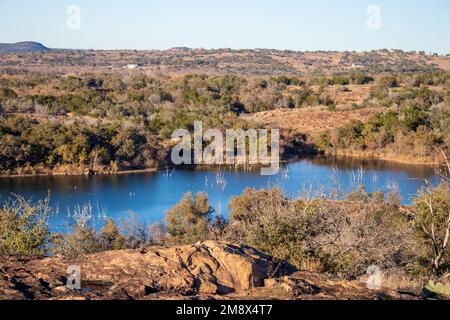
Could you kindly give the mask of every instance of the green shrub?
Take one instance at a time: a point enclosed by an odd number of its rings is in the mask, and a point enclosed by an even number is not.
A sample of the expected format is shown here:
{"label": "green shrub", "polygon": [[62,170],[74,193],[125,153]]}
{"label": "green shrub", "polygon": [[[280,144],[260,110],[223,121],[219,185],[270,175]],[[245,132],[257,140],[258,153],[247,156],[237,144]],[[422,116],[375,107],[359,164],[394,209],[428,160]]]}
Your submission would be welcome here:
{"label": "green shrub", "polygon": [[211,215],[214,211],[210,205],[206,193],[198,193],[194,198],[191,193],[186,193],[179,203],[166,212],[167,229],[168,233],[168,239],[171,243],[178,244],[189,244],[208,239],[209,235],[209,224],[211,220]]}
{"label": "green shrub", "polygon": [[320,134],[316,143],[316,144],[320,150],[325,150],[325,151],[332,147],[331,139],[329,131],[325,131]]}
{"label": "green shrub", "polygon": [[420,125],[427,126],[429,125],[429,121],[428,114],[423,111],[417,107],[412,106],[414,107],[406,107],[401,110],[400,114],[403,126],[408,130],[413,131],[415,131]]}
{"label": "green shrub", "polygon": [[301,267],[302,263],[308,257],[307,242],[304,240],[308,233],[310,211],[306,210],[300,213],[300,208],[296,208],[295,204],[285,197],[280,189],[264,190],[246,189],[241,196],[233,197],[230,203],[230,222],[228,228],[226,237],[231,240],[241,242],[255,247],[279,259],[287,260],[298,267]]}
{"label": "green shrub", "polygon": [[331,111],[335,111],[336,110],[336,106],[334,104],[330,104],[327,106],[327,110],[331,112]]}
{"label": "green shrub", "polygon": [[374,81],[374,78],[370,76],[363,74],[359,73],[357,74],[353,74],[351,77],[351,82],[357,85],[363,85],[368,84]]}
{"label": "green shrub", "polygon": [[394,75],[388,75],[390,76],[385,76],[380,79],[380,84],[385,87],[390,88],[395,88],[399,87],[399,83],[397,77]]}
{"label": "green shrub", "polygon": [[426,297],[430,297],[430,296],[434,298],[450,299],[450,283],[445,283],[445,284],[437,282],[435,283],[434,281],[430,280],[428,284],[424,287],[422,292]]}
{"label": "green shrub", "polygon": [[341,146],[346,147],[355,146],[360,147],[364,147],[364,138],[363,134],[364,130],[364,123],[358,120],[351,120],[348,124],[338,130],[340,138],[339,142]]}
{"label": "green shrub", "polygon": [[68,258],[74,258],[82,255],[89,254],[97,253],[103,250],[101,240],[99,236],[93,228],[80,226],[75,226],[71,232],[53,234],[52,239],[52,245],[50,249],[50,254],[58,254]]}
{"label": "green shrub", "polygon": [[331,81],[333,84],[342,85],[349,85],[350,83],[350,79],[348,77],[342,76],[334,76]]}
{"label": "green shrub", "polygon": [[103,227],[100,232],[100,240],[104,251],[113,250],[118,250],[126,248],[126,238],[122,235],[120,233],[112,218],[109,218]]}
{"label": "green shrub", "polygon": [[0,210],[0,254],[45,254],[49,243],[50,233],[48,227],[48,217],[51,212],[47,200],[33,204],[25,200],[23,197],[17,196],[13,200],[5,202]]}

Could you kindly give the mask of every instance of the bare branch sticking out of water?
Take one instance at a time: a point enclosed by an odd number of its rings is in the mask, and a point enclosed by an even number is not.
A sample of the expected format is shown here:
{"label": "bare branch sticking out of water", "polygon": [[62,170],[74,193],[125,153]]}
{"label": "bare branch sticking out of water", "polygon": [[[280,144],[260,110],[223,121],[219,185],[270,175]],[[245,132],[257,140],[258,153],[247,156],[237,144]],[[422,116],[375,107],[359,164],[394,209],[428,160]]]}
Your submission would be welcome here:
{"label": "bare branch sticking out of water", "polygon": [[95,215],[94,209],[91,203],[89,201],[87,204],[81,205],[75,205],[73,209],[67,208],[68,216],[70,222],[72,217],[78,227],[84,228],[87,227],[88,223],[91,223],[93,227],[95,223],[95,217],[100,221],[105,221],[108,217],[106,208],[100,208],[98,201],[96,205],[96,209],[97,211]]}
{"label": "bare branch sticking out of water", "polygon": [[228,183],[226,181],[225,176],[223,172],[219,170],[219,171],[216,172],[216,185],[223,191],[227,187]]}

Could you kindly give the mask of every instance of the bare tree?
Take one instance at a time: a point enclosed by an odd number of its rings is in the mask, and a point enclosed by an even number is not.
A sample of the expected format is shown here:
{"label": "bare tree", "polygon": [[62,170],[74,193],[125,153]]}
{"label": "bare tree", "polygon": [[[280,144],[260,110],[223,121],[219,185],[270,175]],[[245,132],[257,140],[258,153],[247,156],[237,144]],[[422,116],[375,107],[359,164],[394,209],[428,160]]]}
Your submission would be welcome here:
{"label": "bare tree", "polygon": [[422,236],[432,249],[432,254],[431,263],[434,272],[438,272],[442,265],[444,257],[449,247],[450,237],[450,187],[448,182],[444,181],[436,188],[429,187],[422,190],[414,201],[415,206],[412,209],[420,230],[422,231]]}

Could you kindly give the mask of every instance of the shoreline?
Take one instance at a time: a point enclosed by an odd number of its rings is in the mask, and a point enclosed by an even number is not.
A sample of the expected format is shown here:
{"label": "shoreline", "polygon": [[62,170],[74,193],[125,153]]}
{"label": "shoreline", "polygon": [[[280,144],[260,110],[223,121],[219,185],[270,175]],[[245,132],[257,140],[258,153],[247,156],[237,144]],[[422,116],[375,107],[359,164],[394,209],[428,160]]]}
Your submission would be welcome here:
{"label": "shoreline", "polygon": [[[349,159],[373,161],[380,161],[404,165],[417,166],[421,166],[429,168],[438,166],[435,162],[421,160],[415,159],[395,158],[389,155],[378,155],[356,152],[334,151],[336,152],[325,152],[325,153],[313,156],[295,157],[295,159],[290,159],[280,160],[280,164],[292,163],[298,161],[308,159],[319,159],[322,157],[332,157],[338,160]],[[108,171],[102,172],[98,172],[92,175],[88,173],[80,173],[54,172],[50,170],[46,173],[26,174],[0,174],[0,178],[11,178],[46,177],[71,176],[87,176],[85,177],[92,176],[108,176],[134,174],[151,173],[163,172],[167,168],[161,167],[156,168],[137,169],[127,170],[123,170],[112,172]],[[190,166],[182,166],[181,169],[196,169],[200,168],[215,169],[219,168],[221,166],[213,165],[192,165]],[[240,169],[237,171],[249,171],[244,169]],[[173,167],[168,167],[169,169],[173,169]]]}
{"label": "shoreline", "polygon": [[333,152],[325,152],[324,155],[326,156],[330,156],[338,158],[352,158],[360,160],[381,161],[414,166],[435,167],[440,165],[434,161],[428,160],[422,160],[415,158],[408,158],[405,156],[400,157],[392,155],[386,154],[379,154],[360,152],[348,151],[344,151],[338,150]]}
{"label": "shoreline", "polygon": [[77,177],[84,176],[88,177],[89,176],[108,176],[119,175],[130,174],[151,173],[155,173],[161,171],[161,169],[155,168],[149,168],[147,169],[124,170],[112,172],[97,173],[93,175],[86,174],[80,173],[67,173],[51,172],[47,173],[25,174],[16,174],[10,175],[0,174],[0,178],[16,178],[37,177],[45,177],[72,176]]}

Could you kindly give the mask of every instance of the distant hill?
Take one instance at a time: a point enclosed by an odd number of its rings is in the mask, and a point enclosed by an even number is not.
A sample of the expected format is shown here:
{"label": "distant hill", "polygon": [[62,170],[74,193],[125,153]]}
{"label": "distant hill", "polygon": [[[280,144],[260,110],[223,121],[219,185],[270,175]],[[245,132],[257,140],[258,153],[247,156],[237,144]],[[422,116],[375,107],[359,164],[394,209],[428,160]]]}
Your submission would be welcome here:
{"label": "distant hill", "polygon": [[7,53],[26,52],[44,52],[52,50],[46,47],[42,44],[37,42],[27,41],[25,42],[19,42],[10,44],[8,43],[0,43],[0,53]]}
{"label": "distant hill", "polygon": [[[426,52],[406,51],[391,49],[384,49],[361,52],[349,51],[342,52],[334,51],[301,51],[266,49],[245,49],[237,50],[225,48],[221,49],[205,49],[199,48],[177,47],[166,50],[94,50],[72,49],[49,49],[39,43],[33,42],[23,42],[14,44],[0,44],[0,67],[23,67],[40,65],[44,67],[73,68],[92,68],[110,70],[123,70],[125,66],[137,65],[134,71],[144,70],[157,72],[176,73],[233,74],[266,76],[316,74],[350,72],[383,73],[387,72],[410,73],[419,73],[434,72],[438,70],[450,71],[450,54],[446,55],[431,54]],[[44,53],[40,55],[32,54],[36,52]],[[21,53],[20,60],[16,54]]]}
{"label": "distant hill", "polygon": [[193,48],[185,47],[174,47],[169,50],[187,51],[191,51],[192,49]]}

